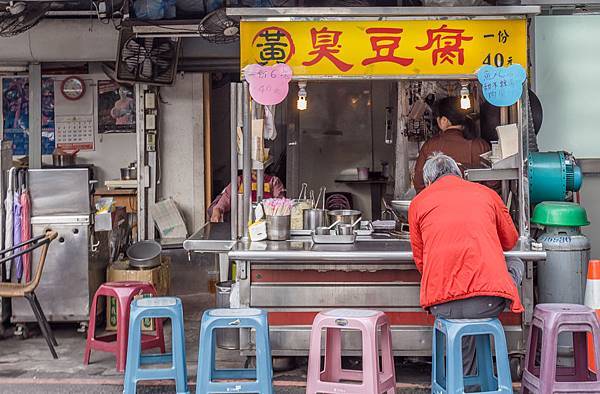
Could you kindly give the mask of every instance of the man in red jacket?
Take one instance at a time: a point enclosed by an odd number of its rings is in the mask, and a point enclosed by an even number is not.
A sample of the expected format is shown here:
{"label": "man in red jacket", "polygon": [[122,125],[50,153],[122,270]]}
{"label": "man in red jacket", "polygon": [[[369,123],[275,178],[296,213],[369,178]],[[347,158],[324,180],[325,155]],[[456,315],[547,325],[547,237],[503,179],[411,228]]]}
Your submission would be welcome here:
{"label": "man in red jacket", "polygon": [[[524,312],[517,289],[521,282],[525,266],[519,258],[504,259],[503,251],[511,250],[517,242],[518,235],[508,210],[498,195],[487,187],[461,179],[461,170],[453,159],[438,152],[433,154],[424,165],[424,177],[426,188],[412,200],[409,211],[410,238],[416,267],[422,273],[420,296],[421,306],[437,317],[452,319],[471,319],[496,317],[508,306],[512,312]],[[470,375],[475,372],[474,336],[463,342],[464,364],[465,372]]]}

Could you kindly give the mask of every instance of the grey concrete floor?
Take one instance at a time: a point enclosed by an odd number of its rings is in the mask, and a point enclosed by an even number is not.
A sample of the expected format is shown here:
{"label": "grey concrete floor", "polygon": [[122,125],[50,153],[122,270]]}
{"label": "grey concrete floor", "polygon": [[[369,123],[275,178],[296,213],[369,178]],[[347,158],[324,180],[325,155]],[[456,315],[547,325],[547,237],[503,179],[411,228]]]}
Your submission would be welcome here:
{"label": "grey concrete floor", "polygon": [[[115,357],[111,354],[93,351],[90,365],[84,366],[82,362],[85,343],[85,334],[77,333],[75,324],[52,324],[59,344],[57,348],[59,359],[53,360],[43,338],[35,333],[38,327],[32,326],[33,337],[24,340],[14,337],[10,328],[5,332],[4,339],[0,340],[0,393],[122,393],[122,375],[115,370]],[[199,322],[203,311],[215,303],[214,295],[208,293],[207,288],[206,272],[213,269],[214,263],[208,256],[194,255],[190,263],[186,254],[181,251],[167,251],[172,257],[171,286],[171,294],[179,297],[183,300],[186,340],[186,356],[190,388],[194,393],[198,348]],[[413,393],[422,393],[429,392],[430,367],[426,364],[397,359],[398,392]],[[298,358],[294,360],[297,366],[292,370],[275,372],[275,383],[276,393],[303,393],[306,379],[306,358]],[[237,351],[218,351],[218,362],[221,367],[242,367],[246,359],[240,356]],[[140,386],[137,392],[150,393],[162,393],[175,392],[172,382],[151,382]],[[170,336],[170,326],[166,325],[167,341]]]}

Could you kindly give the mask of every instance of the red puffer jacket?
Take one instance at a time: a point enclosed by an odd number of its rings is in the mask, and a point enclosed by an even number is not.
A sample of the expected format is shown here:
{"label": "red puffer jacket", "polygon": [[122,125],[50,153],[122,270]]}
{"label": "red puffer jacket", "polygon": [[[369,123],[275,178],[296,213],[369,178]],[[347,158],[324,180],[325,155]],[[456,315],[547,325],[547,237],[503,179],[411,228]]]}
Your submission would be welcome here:
{"label": "red puffer jacket", "polygon": [[506,207],[498,195],[492,190],[484,186],[449,175],[439,179],[416,196],[409,208],[410,238],[416,266],[422,275],[420,297],[422,308],[450,301],[478,296],[497,296],[509,299],[512,303],[511,310],[516,313],[524,310],[520,300],[516,286],[508,272],[503,252],[512,249],[518,240],[518,234]]}

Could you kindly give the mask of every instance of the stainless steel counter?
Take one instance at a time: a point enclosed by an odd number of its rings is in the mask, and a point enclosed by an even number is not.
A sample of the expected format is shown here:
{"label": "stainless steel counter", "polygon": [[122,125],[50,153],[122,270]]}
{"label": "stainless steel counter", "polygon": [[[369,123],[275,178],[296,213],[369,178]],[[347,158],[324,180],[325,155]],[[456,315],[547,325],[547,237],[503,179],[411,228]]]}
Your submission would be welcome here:
{"label": "stainless steel counter", "polygon": [[[204,253],[227,253],[230,260],[255,261],[265,262],[270,261],[346,261],[351,260],[367,262],[374,261],[405,262],[414,261],[409,241],[386,238],[380,238],[375,235],[371,237],[358,237],[357,243],[346,245],[336,245],[314,244],[309,237],[300,237],[287,241],[269,241],[253,242],[233,241],[229,239],[230,229],[228,224],[224,223],[206,225],[184,242],[183,247],[189,251]],[[545,260],[546,253],[542,251],[515,250],[505,253],[506,256],[514,256],[530,261]]]}

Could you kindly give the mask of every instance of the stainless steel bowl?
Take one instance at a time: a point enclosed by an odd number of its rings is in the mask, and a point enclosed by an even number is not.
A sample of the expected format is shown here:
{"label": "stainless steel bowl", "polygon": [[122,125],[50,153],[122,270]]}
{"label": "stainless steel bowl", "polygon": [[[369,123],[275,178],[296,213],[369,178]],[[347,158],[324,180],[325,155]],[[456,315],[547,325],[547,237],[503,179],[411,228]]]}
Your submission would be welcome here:
{"label": "stainless steel bowl", "polygon": [[138,268],[144,268],[148,269],[156,267],[161,264],[161,256],[162,248],[160,244],[151,240],[147,240],[138,242],[132,245],[127,249],[126,253],[129,260],[129,265]]}
{"label": "stainless steel bowl", "polygon": [[400,220],[401,221],[408,222],[408,212],[410,204],[412,200],[392,200],[391,205],[395,212],[398,216]]}
{"label": "stainless steel bowl", "polygon": [[333,223],[339,220],[339,224],[352,224],[362,216],[362,212],[357,210],[333,210],[328,212],[329,220],[330,223]]}

